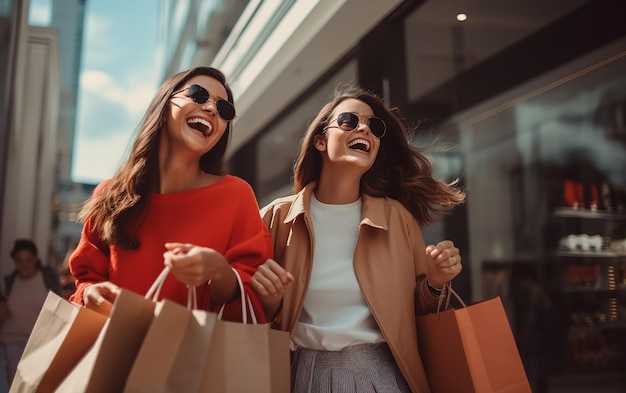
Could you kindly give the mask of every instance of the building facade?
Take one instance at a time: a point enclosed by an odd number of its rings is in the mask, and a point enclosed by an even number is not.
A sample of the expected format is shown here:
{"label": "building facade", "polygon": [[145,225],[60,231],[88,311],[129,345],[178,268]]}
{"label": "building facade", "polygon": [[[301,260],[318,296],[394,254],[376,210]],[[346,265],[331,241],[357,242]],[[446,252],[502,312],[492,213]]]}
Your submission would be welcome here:
{"label": "building facade", "polygon": [[[291,192],[292,167],[305,129],[337,84],[356,83],[381,95],[415,127],[415,146],[436,146],[427,152],[439,177],[449,181],[459,178],[469,194],[465,205],[423,230],[428,243],[451,238],[462,250],[464,269],[454,284],[468,302],[501,295],[535,392],[580,391],[611,392],[626,388],[624,372],[626,365],[626,94],[626,26],[620,18],[626,6],[618,1],[600,0],[502,2],[494,0],[479,2],[438,0],[248,1],[226,38],[188,35],[176,47],[193,48],[194,57],[174,52],[169,73],[196,65],[210,64],[225,72],[234,90],[238,112],[230,147],[230,161],[233,172],[251,182],[261,205]],[[216,38],[219,48],[204,52],[201,43]],[[206,22],[208,14],[194,14]]]}
{"label": "building facade", "polygon": [[46,27],[55,30],[59,37],[60,65],[60,92],[57,122],[57,143],[54,178],[54,190],[52,216],[51,238],[47,245],[48,251],[47,262],[52,265],[60,265],[68,252],[73,250],[80,237],[82,225],[76,221],[76,213],[80,206],[79,200],[84,201],[90,194],[93,187],[89,185],[77,184],[72,180],[71,173],[76,130],[77,105],[79,89],[85,17],[86,0],[55,0],[50,2],[50,22]]}
{"label": "building facade", "polygon": [[59,107],[60,77],[58,38],[57,32],[51,29],[27,26],[28,1],[17,1],[7,5],[7,28],[11,33],[6,36],[8,51],[4,52],[6,64],[3,89],[2,134],[2,159],[0,189],[2,200],[0,207],[0,272],[4,276],[15,268],[9,257],[9,252],[16,238],[31,238],[40,246],[43,261],[48,255],[48,245],[51,239],[54,184],[57,153],[57,120]]}
{"label": "building facade", "polygon": [[[84,0],[56,0],[50,3],[50,20],[36,26],[29,23],[30,1],[1,1],[0,6],[0,27],[3,31],[3,41],[0,46],[2,78],[0,84],[2,95],[0,153],[0,274],[3,276],[14,269],[9,253],[15,238],[31,238],[38,244],[41,259],[47,264],[58,265],[81,233],[75,222],[64,221],[73,214],[63,211],[69,206],[75,210],[75,196],[66,201],[67,189],[76,189],[70,179],[70,172],[74,140],[74,130],[85,4]],[[67,228],[74,228],[70,234]]]}

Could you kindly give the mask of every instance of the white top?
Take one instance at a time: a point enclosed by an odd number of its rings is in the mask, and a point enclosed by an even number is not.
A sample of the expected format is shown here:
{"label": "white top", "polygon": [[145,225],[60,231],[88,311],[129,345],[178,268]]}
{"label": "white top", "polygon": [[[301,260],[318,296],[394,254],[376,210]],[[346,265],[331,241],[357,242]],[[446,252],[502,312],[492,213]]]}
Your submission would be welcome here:
{"label": "white top", "polygon": [[4,322],[2,326],[2,332],[0,336],[2,342],[27,342],[36,321],[47,296],[48,291],[45,285],[41,271],[38,271],[36,275],[28,279],[23,279],[18,276],[15,279],[7,303],[9,310],[9,316]]}
{"label": "white top", "polygon": [[310,212],[315,233],[315,242],[311,276],[304,300],[302,312],[294,333],[293,342],[299,346],[319,350],[339,350],[351,345],[380,342],[384,339],[364,299],[355,274],[353,264],[354,253],[358,238],[362,203],[360,199],[353,203],[341,205],[333,205],[321,203],[312,195]]}

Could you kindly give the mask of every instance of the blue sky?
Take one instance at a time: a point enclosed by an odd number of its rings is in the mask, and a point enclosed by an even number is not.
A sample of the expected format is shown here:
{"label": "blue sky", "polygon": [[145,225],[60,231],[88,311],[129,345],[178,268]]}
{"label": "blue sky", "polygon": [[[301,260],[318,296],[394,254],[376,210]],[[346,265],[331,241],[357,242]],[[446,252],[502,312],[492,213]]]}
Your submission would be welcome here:
{"label": "blue sky", "polygon": [[[78,99],[72,178],[77,182],[96,183],[111,176],[126,156],[128,146],[149,103],[161,82],[162,71],[160,67],[159,38],[157,30],[159,0],[86,0],[82,63]],[[45,18],[50,18],[49,11],[50,0],[31,0],[30,20],[42,20],[39,24],[45,24]]]}

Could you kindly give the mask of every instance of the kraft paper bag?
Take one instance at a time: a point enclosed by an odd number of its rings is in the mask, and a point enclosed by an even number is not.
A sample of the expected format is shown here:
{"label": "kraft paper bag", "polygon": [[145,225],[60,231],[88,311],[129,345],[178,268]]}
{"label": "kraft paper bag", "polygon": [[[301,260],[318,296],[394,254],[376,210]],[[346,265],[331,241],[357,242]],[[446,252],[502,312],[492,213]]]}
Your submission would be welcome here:
{"label": "kraft paper bag", "polygon": [[265,393],[289,393],[290,385],[288,333],[271,329],[267,324],[246,324],[218,320],[214,328],[212,341],[204,372],[200,392],[242,393],[246,392]]}
{"label": "kraft paper bag", "polygon": [[17,368],[17,371],[10,388],[11,393],[24,393],[29,392],[46,393],[54,391],[96,340],[106,320],[104,316],[86,308],[70,302],[52,292],[49,292],[37,319]]}
{"label": "kraft paper bag", "polygon": [[[531,393],[530,386],[506,315],[500,297],[490,299],[457,309],[449,309],[437,313],[417,317],[417,327],[420,353],[427,373],[432,393]],[[465,304],[448,285],[447,289]]]}
{"label": "kraft paper bag", "polygon": [[122,391],[131,368],[154,316],[155,304],[152,300],[123,288],[115,300],[109,317],[94,344],[61,384],[56,391],[60,393],[109,393]]}
{"label": "kraft paper bag", "polygon": [[[290,364],[289,333],[272,329],[266,324],[257,324],[250,300],[245,293],[241,280],[237,274],[241,292],[242,300],[242,317],[243,323],[226,321],[221,320],[219,314],[215,323],[208,353],[201,375],[200,387],[198,392],[241,393],[290,393]],[[246,305],[253,320],[248,325],[247,320]]]}
{"label": "kraft paper bag", "polygon": [[170,301],[166,300],[156,304],[155,315],[131,370],[124,389],[124,393],[167,393],[194,392],[198,391],[200,381],[202,365],[206,358],[215,323],[217,319],[217,314],[203,311],[189,309]]}

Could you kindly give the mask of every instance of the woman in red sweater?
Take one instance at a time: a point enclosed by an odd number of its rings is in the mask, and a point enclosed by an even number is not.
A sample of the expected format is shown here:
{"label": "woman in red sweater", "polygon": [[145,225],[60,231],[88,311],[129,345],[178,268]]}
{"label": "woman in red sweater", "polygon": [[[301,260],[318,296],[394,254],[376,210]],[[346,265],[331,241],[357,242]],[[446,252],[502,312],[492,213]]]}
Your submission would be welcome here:
{"label": "woman in red sweater", "polygon": [[[247,288],[257,267],[272,256],[271,239],[258,211],[258,205],[251,187],[243,180],[225,173],[224,157],[235,113],[233,96],[222,72],[209,67],[198,67],[172,76],[163,83],[142,119],[128,159],[112,177],[98,186],[81,211],[80,217],[85,223],[80,242],[70,258],[70,270],[76,278],[77,289],[70,299],[80,303],[109,307],[122,287],[144,295],[166,264],[172,269],[161,290],[161,296],[186,305],[190,285],[196,287],[199,307],[213,311],[226,303],[224,319],[241,320],[240,298],[234,270],[238,272]],[[259,318],[263,320],[262,308],[253,291],[248,290]]]}

